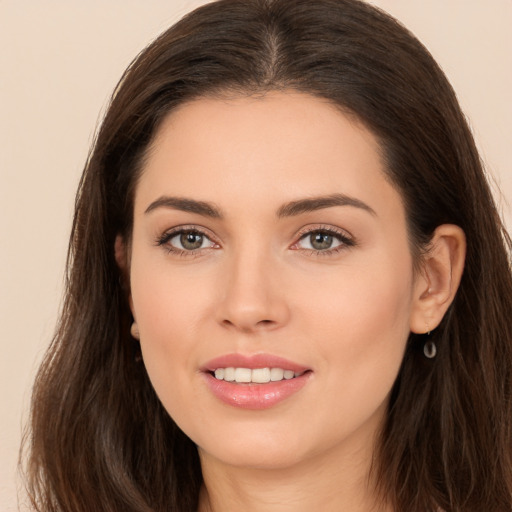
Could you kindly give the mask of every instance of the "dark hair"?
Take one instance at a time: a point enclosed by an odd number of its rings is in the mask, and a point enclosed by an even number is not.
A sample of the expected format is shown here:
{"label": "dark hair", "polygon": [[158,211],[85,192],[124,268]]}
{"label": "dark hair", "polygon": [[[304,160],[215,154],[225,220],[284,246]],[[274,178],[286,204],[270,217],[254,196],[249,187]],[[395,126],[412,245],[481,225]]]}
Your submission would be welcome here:
{"label": "dark hair", "polygon": [[131,317],[123,278],[114,258],[115,235],[130,236],[134,191],[147,149],[164,117],[179,105],[199,97],[226,93],[247,95],[292,89],[326,99],[359,119],[378,139],[389,178],[404,199],[412,247],[421,255],[437,226],[448,222],[460,226],[468,237],[466,266],[456,298],[432,337],[439,349],[435,361],[422,357],[423,337],[411,334],[398,378],[394,386],[373,469],[380,493],[399,511],[485,511],[512,510],[511,410],[512,374],[512,280],[510,266],[510,242],[497,213],[470,130],[449,83],[427,50],[401,25],[385,13],[359,0],[221,0],[195,10],[159,37],[135,59],[118,84],[86,165],[78,191],[69,251],[65,301],[57,333],[41,367],[34,388],[28,465],[29,489],[35,509],[42,511],[195,511],[202,477],[195,445],[178,428],[157,399],[143,365],[136,363],[139,346],[129,333]]}

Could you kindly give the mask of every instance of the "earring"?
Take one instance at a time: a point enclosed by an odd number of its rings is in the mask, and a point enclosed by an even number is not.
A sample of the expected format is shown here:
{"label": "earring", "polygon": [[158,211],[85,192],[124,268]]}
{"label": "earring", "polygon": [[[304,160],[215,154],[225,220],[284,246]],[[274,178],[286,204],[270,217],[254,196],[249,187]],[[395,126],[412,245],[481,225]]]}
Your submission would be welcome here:
{"label": "earring", "polygon": [[136,323],[137,322],[133,322],[130,328],[130,332],[132,337],[138,340],[140,340],[140,336],[138,327]]}
{"label": "earring", "polygon": [[424,345],[423,351],[426,358],[431,359],[435,358],[435,357],[437,353],[437,348],[434,342],[432,341],[427,341]]}
{"label": "earring", "polygon": [[[435,358],[435,357],[437,353],[437,348],[434,342],[430,340],[429,340],[425,342],[423,349],[424,354],[426,358],[431,359]],[[427,338],[429,338],[431,333],[429,322],[426,322],[427,333],[426,334]]]}

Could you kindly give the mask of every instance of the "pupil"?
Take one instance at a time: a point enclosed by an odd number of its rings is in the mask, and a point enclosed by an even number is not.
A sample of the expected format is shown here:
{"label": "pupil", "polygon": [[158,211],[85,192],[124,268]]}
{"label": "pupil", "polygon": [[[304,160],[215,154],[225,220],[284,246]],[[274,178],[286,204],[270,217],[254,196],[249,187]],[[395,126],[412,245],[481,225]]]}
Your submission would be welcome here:
{"label": "pupil", "polygon": [[180,237],[180,241],[183,247],[188,250],[192,250],[197,249],[201,247],[203,241],[203,237],[201,234],[193,233],[183,233]]}
{"label": "pupil", "polygon": [[332,235],[327,234],[323,233],[318,233],[311,235],[310,241],[313,248],[317,250],[323,250],[328,249],[332,246],[333,239]]}

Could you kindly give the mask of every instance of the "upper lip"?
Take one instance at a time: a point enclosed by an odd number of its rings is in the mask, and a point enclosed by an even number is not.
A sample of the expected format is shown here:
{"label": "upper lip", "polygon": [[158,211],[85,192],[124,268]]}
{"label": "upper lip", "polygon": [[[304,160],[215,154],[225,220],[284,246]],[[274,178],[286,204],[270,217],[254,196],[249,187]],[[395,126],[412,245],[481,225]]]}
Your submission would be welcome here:
{"label": "upper lip", "polygon": [[235,353],[231,353],[217,357],[205,363],[201,369],[203,371],[212,372],[219,368],[226,368],[230,367],[254,369],[259,368],[280,368],[284,370],[291,370],[297,373],[302,373],[310,369],[305,366],[278,356],[269,354],[261,354],[247,355]]}

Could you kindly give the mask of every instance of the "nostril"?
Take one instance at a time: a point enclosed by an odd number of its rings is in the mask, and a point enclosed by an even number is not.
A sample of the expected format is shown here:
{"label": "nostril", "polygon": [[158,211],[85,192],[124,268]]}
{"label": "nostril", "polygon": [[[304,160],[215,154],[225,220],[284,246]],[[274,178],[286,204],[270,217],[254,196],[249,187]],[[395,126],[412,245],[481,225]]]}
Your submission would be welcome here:
{"label": "nostril", "polygon": [[262,320],[257,323],[261,324],[271,324],[274,322],[271,320]]}

